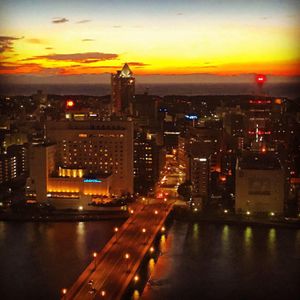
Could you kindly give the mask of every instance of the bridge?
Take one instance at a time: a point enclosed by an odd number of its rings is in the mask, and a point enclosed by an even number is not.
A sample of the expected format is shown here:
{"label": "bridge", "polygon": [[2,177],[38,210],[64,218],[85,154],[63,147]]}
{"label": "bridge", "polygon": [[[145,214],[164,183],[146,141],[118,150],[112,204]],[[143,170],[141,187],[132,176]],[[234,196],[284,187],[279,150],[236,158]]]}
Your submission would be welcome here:
{"label": "bridge", "polygon": [[165,221],[173,207],[174,201],[166,200],[153,200],[148,203],[137,203],[134,207],[130,209],[130,216],[124,224],[119,229],[115,227],[115,234],[102,250],[98,253],[93,253],[93,260],[87,267],[70,288],[62,290],[62,299],[66,300],[105,299],[117,300],[121,298],[132,281],[138,280],[137,272],[141,263],[147,252],[152,250],[152,245],[155,238],[159,232],[165,230],[164,225]]}

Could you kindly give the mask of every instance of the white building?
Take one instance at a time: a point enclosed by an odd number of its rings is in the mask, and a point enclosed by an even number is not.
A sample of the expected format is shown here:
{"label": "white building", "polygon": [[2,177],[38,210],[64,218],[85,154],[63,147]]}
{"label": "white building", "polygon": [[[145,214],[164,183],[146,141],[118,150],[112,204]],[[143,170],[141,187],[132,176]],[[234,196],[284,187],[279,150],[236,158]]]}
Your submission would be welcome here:
{"label": "white building", "polygon": [[284,210],[284,171],[277,158],[273,155],[269,153],[264,154],[262,153],[251,153],[244,156],[237,160],[236,171],[236,192],[235,211],[238,213],[246,213],[248,214],[257,213],[282,214]]}

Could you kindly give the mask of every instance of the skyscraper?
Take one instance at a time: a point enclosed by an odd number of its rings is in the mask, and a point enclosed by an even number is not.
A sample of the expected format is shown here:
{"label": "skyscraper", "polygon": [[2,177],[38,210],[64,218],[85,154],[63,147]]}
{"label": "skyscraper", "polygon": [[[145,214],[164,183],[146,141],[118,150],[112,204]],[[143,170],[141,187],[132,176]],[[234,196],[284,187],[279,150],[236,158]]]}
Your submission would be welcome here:
{"label": "skyscraper", "polygon": [[118,70],[116,74],[111,74],[111,90],[112,112],[118,116],[125,115],[132,115],[132,103],[134,98],[135,88],[135,79],[132,72],[126,62],[122,70]]}

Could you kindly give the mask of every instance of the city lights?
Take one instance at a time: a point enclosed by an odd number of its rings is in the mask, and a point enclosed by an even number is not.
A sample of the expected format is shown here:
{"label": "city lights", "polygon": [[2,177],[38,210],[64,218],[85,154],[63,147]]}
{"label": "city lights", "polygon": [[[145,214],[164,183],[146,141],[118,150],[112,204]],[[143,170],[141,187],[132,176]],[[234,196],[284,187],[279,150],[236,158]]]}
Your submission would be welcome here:
{"label": "city lights", "polygon": [[299,298],[299,253],[300,201],[300,150],[299,30],[300,1],[256,0],[222,1],[73,1],[31,1],[11,0],[0,3],[2,28],[0,44],[0,242],[3,253],[1,269],[2,298],[18,299],[29,295],[33,299],[55,298],[80,300],[103,299],[203,299],[209,294],[220,300],[236,291],[239,299]]}
{"label": "city lights", "polygon": [[67,108],[71,108],[74,107],[75,104],[73,100],[67,100],[66,103]]}
{"label": "city lights", "polygon": [[106,295],[106,291],[105,290],[101,290],[100,295],[103,297],[107,296]]}
{"label": "city lights", "polygon": [[62,295],[66,295],[67,291],[66,287],[65,289],[64,287],[61,292],[62,292]]}

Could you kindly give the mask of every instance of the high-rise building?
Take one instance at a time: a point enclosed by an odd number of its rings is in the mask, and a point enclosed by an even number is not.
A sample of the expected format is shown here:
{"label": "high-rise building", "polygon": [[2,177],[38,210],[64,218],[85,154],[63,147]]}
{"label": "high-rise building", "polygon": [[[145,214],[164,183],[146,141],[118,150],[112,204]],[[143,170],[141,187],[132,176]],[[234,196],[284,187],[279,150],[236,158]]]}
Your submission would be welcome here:
{"label": "high-rise building", "polygon": [[85,207],[95,199],[129,193],[133,193],[133,123],[129,121],[52,121],[47,124],[47,138],[54,145],[38,145],[31,150],[30,158],[30,179],[28,182],[29,196],[36,194],[37,201],[44,201],[51,198],[51,203],[58,207]]}
{"label": "high-rise building", "polygon": [[50,175],[54,173],[55,167],[56,144],[42,144],[32,146],[29,150],[29,177],[26,184],[26,195],[27,201],[32,201],[45,202],[47,199],[48,182]]}
{"label": "high-rise building", "polygon": [[7,183],[16,179],[20,176],[25,174],[28,170],[28,166],[27,161],[28,157],[27,150],[27,145],[13,145],[9,146],[3,154],[0,154],[0,185],[3,183]]}
{"label": "high-rise building", "polygon": [[139,131],[135,133],[134,146],[134,169],[135,191],[145,193],[150,188],[154,186],[155,182],[159,179],[160,171],[163,167],[164,163],[165,152],[163,146],[159,144],[155,134],[148,133],[144,131]]}
{"label": "high-rise building", "polygon": [[118,70],[116,74],[111,74],[111,90],[112,112],[118,116],[125,115],[133,115],[133,103],[135,91],[135,79],[132,72],[126,62],[122,70]]}
{"label": "high-rise building", "polygon": [[236,198],[235,209],[237,213],[271,213],[282,214],[284,207],[284,171],[279,161],[273,153],[244,153],[242,157],[238,159],[236,167]]}
{"label": "high-rise building", "polygon": [[47,125],[47,138],[52,142],[57,143],[58,150],[57,161],[58,172],[60,169],[62,177],[65,169],[65,175],[77,173],[69,170],[75,170],[82,171],[81,177],[94,176],[106,177],[110,174],[112,184],[110,192],[116,194],[128,193],[133,193],[133,123],[129,121],[62,121],[58,122],[49,122]]}

